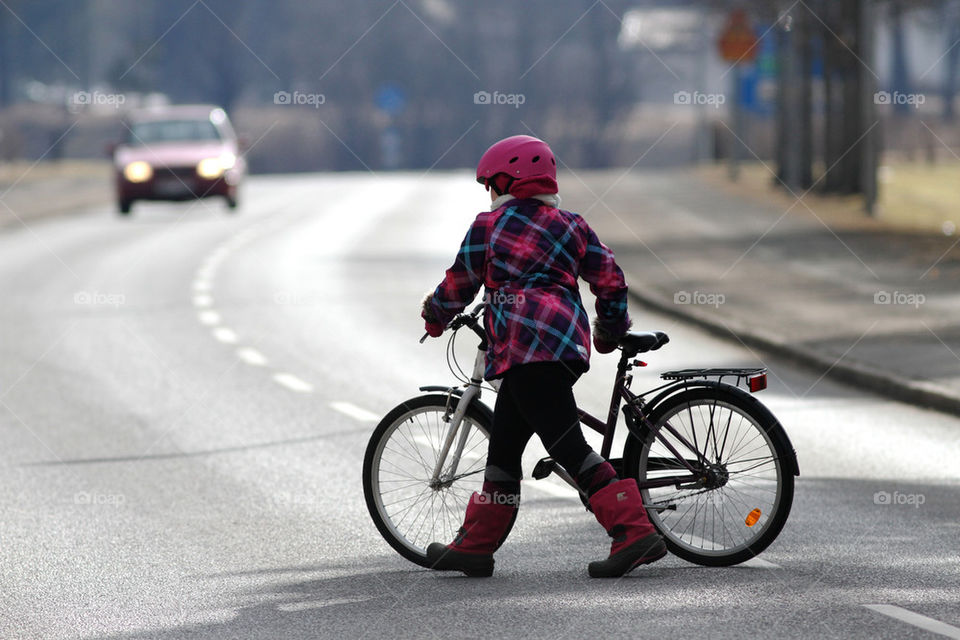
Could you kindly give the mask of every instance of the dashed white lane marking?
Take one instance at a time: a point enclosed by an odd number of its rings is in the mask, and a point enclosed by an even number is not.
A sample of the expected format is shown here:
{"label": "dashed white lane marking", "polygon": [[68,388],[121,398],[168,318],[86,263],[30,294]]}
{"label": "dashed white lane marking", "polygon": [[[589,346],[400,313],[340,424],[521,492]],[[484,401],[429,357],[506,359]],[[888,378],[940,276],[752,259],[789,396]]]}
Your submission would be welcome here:
{"label": "dashed white lane marking", "polygon": [[[470,450],[465,450],[461,456],[461,460],[470,461],[485,459],[487,454],[486,447],[482,451],[474,448]],[[438,451],[440,443],[432,441],[429,438],[421,436],[412,437],[413,442],[420,444],[434,451]]]}
{"label": "dashed white lane marking", "polygon": [[[781,566],[766,560],[755,557],[740,563],[743,565],[756,568],[773,569],[778,569],[782,568]],[[694,535],[684,536],[685,539],[689,540],[690,544],[706,549],[716,546],[716,542]]]}
{"label": "dashed white lane marking", "polygon": [[778,569],[782,568],[781,566],[769,561],[756,557],[754,557],[741,563],[742,565],[756,568],[773,569]]}
{"label": "dashed white lane marking", "polygon": [[274,381],[288,389],[302,393],[309,393],[313,391],[313,386],[292,374],[280,372],[273,375]]}
{"label": "dashed white lane marking", "polygon": [[238,337],[235,331],[224,327],[213,329],[213,336],[219,341],[226,344],[236,344]]}
{"label": "dashed white lane marking", "polygon": [[304,601],[278,604],[276,608],[281,611],[288,612],[295,612],[313,609],[317,609],[330,606],[354,603],[362,602],[374,599],[378,596],[364,597],[342,598],[324,600]]}
{"label": "dashed white lane marking", "polygon": [[[197,319],[200,323],[212,328],[212,336],[221,343],[237,345],[239,341],[237,333],[231,329],[221,326],[222,320],[220,313],[213,308],[214,300],[211,294],[215,277],[222,263],[230,256],[231,252],[249,242],[265,231],[280,224],[267,225],[260,223],[252,226],[223,242],[202,260],[191,284],[193,305],[198,309]],[[272,377],[275,382],[288,389],[300,393],[311,393],[314,389],[313,385],[292,374],[274,371]],[[235,354],[241,361],[252,366],[264,367],[268,365],[267,358],[259,351],[251,347],[237,346]],[[356,408],[358,413],[363,409]]]}
{"label": "dashed white lane marking", "polygon": [[236,354],[241,360],[248,364],[255,366],[264,366],[267,364],[267,360],[265,356],[254,348],[247,347],[244,347],[237,349]]}
{"label": "dashed white lane marking", "polygon": [[574,498],[579,500],[579,492],[567,485],[553,482],[546,479],[541,480],[524,481],[522,485],[555,497],[568,498]]}
{"label": "dashed white lane marking", "polygon": [[939,634],[949,638],[960,639],[960,628],[945,623],[894,605],[884,604],[867,604],[863,607],[901,621],[924,630]]}
{"label": "dashed white lane marking", "polygon": [[380,416],[368,411],[348,402],[333,402],[329,405],[334,409],[344,414],[364,422],[379,422]]}

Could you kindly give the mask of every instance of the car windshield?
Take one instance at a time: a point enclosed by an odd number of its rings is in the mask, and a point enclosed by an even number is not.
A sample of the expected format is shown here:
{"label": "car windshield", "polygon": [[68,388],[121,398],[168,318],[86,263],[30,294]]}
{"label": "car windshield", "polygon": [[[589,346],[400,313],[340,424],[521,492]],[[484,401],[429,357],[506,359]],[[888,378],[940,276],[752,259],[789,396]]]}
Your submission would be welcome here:
{"label": "car windshield", "polygon": [[145,121],[132,124],[128,135],[127,144],[133,146],[143,145],[153,143],[191,141],[215,141],[221,139],[220,133],[214,124],[208,120],[169,120],[165,121]]}

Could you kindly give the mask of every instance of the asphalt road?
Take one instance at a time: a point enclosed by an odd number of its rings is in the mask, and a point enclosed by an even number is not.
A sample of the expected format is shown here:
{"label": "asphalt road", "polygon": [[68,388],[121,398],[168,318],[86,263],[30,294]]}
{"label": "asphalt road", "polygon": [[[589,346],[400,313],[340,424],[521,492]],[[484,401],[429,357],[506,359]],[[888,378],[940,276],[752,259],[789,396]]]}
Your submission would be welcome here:
{"label": "asphalt road", "polygon": [[[784,423],[797,449],[802,473],[788,527],[756,563],[725,569],[702,568],[671,557],[614,582],[589,580],[585,564],[606,554],[608,538],[568,489],[551,480],[525,482],[523,510],[489,580],[426,571],[400,558],[381,540],[364,507],[360,473],[364,446],[377,419],[423,384],[449,382],[442,340],[420,345],[419,299],[437,283],[484,196],[466,174],[369,176],[345,175],[251,178],[240,213],[229,215],[220,203],[142,205],[129,220],[99,208],[5,232],[0,237],[0,638],[613,637],[938,638],[924,624],[960,638],[960,420],[834,384],[635,307],[635,327],[667,330],[673,342],[650,358],[650,373],[635,384],[654,386],[656,371],[695,365],[771,365],[771,386],[760,396]],[[575,390],[583,407],[603,412],[616,359],[600,355]],[[530,446],[528,474],[541,449]]]}

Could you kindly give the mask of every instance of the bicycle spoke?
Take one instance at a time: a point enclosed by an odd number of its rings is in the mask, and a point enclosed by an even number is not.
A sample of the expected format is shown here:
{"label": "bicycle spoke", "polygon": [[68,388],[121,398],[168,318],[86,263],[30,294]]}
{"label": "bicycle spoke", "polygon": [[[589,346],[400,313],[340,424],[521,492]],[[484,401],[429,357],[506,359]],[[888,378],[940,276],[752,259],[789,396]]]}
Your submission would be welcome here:
{"label": "bicycle spoke", "polygon": [[[728,555],[747,547],[762,534],[776,510],[779,498],[780,461],[765,431],[740,407],[702,394],[699,398],[677,403],[671,412],[660,417],[656,430],[642,453],[641,483],[669,480],[685,485],[679,489],[674,486],[653,486],[642,490],[651,516],[662,532],[676,543],[699,554]],[[681,458],[700,471],[692,477],[685,475]],[[748,515],[759,509],[760,517],[747,525]]]}
{"label": "bicycle spoke", "polygon": [[[471,494],[480,487],[485,466],[485,451],[488,441],[487,433],[465,415],[459,429],[468,429],[456,478],[445,477],[442,485],[432,486],[430,482],[438,463],[450,426],[442,420],[445,410],[437,406],[424,406],[399,418],[391,430],[384,435],[374,477],[375,489],[380,511],[392,534],[406,546],[424,554],[426,544],[437,539],[445,540],[456,531]],[[447,460],[443,461],[442,473],[449,475],[457,443],[455,439]],[[458,430],[455,438],[460,438],[463,433]]]}

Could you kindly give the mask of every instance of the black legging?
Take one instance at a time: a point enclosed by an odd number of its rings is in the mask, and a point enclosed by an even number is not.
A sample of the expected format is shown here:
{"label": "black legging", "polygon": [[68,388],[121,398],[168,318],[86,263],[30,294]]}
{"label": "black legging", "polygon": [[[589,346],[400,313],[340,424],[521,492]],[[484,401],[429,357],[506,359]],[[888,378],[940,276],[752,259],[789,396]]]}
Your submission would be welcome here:
{"label": "black legging", "polygon": [[538,435],[551,457],[575,477],[580,473],[585,462],[593,465],[603,461],[587,443],[582,434],[572,388],[581,372],[564,363],[554,362],[541,362],[512,367],[503,377],[495,407],[495,414],[490,436],[487,462],[488,474],[495,467],[516,479],[517,491],[521,474],[521,456],[529,439],[534,432]]}

